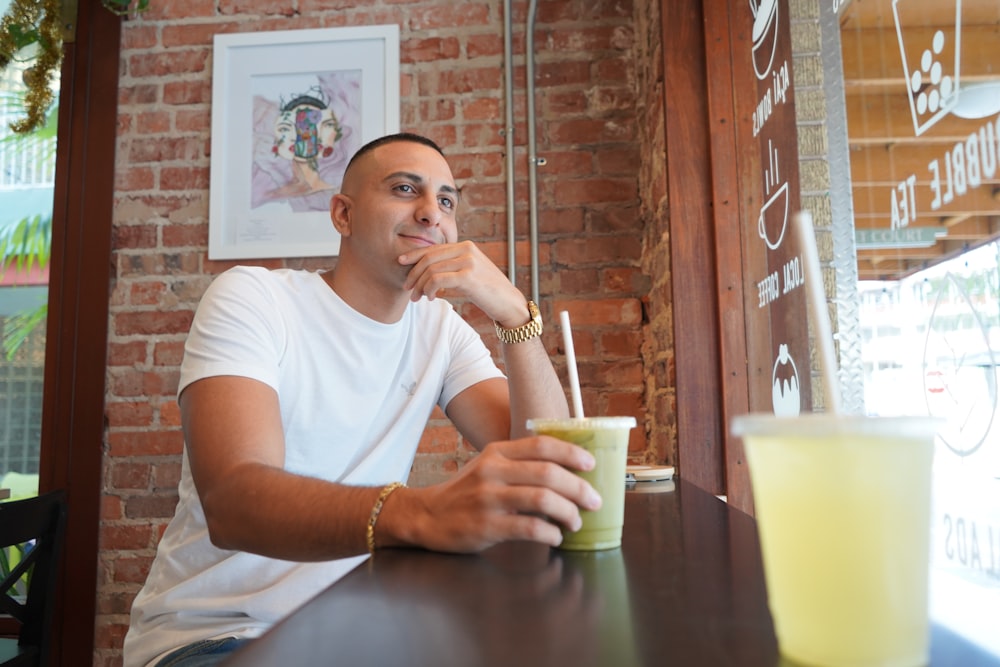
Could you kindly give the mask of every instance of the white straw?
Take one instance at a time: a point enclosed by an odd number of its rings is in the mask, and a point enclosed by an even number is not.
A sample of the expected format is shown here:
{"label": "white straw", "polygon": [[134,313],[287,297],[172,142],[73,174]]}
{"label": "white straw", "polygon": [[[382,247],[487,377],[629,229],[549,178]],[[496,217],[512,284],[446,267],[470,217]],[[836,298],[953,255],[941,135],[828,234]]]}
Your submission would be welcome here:
{"label": "white straw", "polygon": [[584,418],[581,394],[570,322],[568,311],[564,310],[560,312],[560,318],[566,358],[567,367],[572,397],[574,412],[574,416],[579,419]]}
{"label": "white straw", "polygon": [[819,352],[820,367],[826,398],[827,412],[837,413],[841,411],[839,390],[836,380],[837,369],[832,328],[826,303],[811,213],[804,210],[794,214],[793,219],[799,234],[803,256],[808,307],[815,329],[816,342]]}

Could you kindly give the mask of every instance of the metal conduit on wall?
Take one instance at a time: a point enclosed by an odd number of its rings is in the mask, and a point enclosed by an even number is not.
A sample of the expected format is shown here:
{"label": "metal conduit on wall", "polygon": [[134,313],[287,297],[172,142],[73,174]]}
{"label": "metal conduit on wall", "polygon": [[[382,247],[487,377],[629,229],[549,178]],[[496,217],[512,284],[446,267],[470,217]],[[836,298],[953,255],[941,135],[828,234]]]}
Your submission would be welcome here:
{"label": "metal conduit on wall", "polygon": [[[531,270],[531,299],[539,301],[537,173],[537,166],[545,164],[545,159],[537,156],[534,68],[534,31],[538,0],[530,0],[527,20],[525,53],[527,92],[528,171],[529,181],[529,239]],[[513,75],[511,0],[504,0],[504,66],[505,129],[507,211],[508,274],[512,283],[516,284],[516,275],[515,184],[513,105]]]}

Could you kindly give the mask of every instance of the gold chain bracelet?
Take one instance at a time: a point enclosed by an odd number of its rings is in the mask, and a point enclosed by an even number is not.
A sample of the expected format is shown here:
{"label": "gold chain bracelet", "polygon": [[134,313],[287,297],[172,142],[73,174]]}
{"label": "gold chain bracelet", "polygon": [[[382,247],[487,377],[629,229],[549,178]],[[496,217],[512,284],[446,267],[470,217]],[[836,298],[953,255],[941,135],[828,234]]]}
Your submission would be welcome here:
{"label": "gold chain bracelet", "polygon": [[401,482],[394,482],[383,487],[371,511],[367,526],[367,546],[370,554],[374,555],[376,549],[375,540],[375,527],[379,516],[385,502],[391,493],[398,489],[407,486]]}

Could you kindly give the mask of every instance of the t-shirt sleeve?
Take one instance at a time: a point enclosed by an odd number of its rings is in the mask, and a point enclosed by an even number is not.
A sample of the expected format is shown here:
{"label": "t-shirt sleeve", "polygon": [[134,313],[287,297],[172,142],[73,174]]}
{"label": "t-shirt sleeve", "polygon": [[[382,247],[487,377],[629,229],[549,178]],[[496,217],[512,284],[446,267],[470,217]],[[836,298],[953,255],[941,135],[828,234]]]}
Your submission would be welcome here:
{"label": "t-shirt sleeve", "polygon": [[483,342],[479,334],[454,310],[449,309],[448,318],[449,341],[451,350],[451,360],[445,376],[442,390],[438,405],[444,410],[453,398],[472,385],[487,379],[505,377],[493,360],[489,350]]}
{"label": "t-shirt sleeve", "polygon": [[241,376],[257,380],[277,389],[279,364],[286,339],[284,325],[276,299],[267,284],[268,271],[258,267],[235,267],[218,276],[206,291],[198,306],[185,347],[178,389],[178,396],[191,383],[203,378],[225,375]]}

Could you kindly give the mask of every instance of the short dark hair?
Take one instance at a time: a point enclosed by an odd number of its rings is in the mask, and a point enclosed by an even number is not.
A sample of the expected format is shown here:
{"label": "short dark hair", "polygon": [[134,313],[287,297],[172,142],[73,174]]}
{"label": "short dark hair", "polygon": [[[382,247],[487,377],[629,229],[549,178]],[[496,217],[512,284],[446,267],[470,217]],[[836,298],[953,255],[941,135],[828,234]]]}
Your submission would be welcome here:
{"label": "short dark hair", "polygon": [[399,142],[408,142],[417,143],[432,148],[444,158],[444,154],[439,145],[429,138],[414,133],[406,132],[402,132],[394,134],[383,136],[373,140],[361,147],[351,158],[345,170],[345,175],[359,158],[383,145]]}

